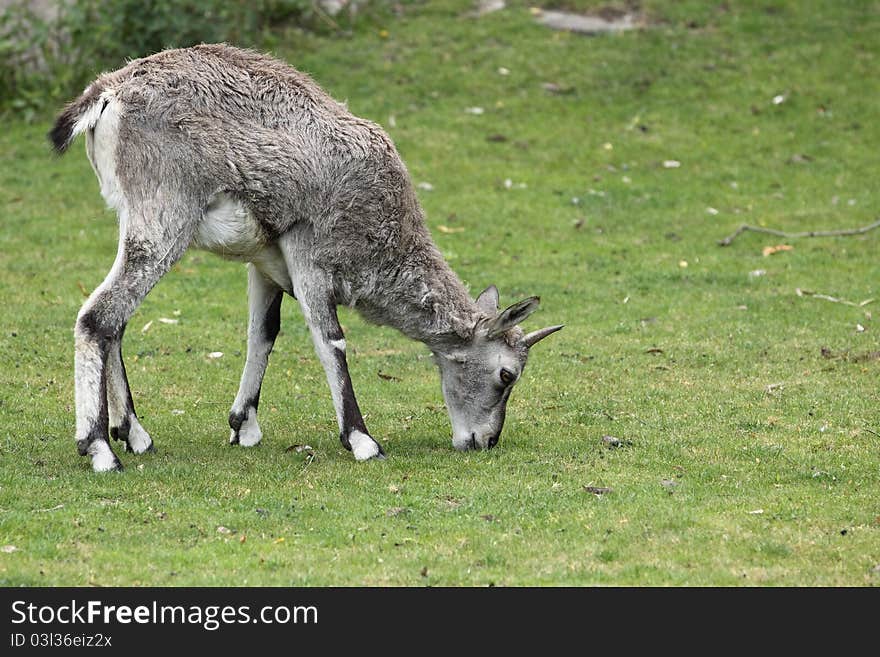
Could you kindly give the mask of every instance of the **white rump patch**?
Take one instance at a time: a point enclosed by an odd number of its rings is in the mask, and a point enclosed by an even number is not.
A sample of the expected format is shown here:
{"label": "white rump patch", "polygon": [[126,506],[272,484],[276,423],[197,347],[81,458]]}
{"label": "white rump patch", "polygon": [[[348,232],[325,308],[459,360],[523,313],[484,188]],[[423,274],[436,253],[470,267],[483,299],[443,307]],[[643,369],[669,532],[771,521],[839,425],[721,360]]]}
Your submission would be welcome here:
{"label": "white rump patch", "polygon": [[[245,420],[242,424],[239,430],[239,445],[246,447],[251,447],[256,445],[261,441],[262,433],[258,423],[256,409],[251,407]],[[233,438],[235,433],[233,430],[232,434]]]}
{"label": "white rump patch", "polygon": [[128,438],[128,444],[134,454],[141,454],[147,451],[152,445],[152,440],[147,431],[142,426],[133,414],[129,416],[131,422]]}
{"label": "white rump patch", "polygon": [[380,452],[378,444],[368,435],[358,430],[353,430],[349,435],[349,440],[352,452],[357,461],[364,461],[378,456]]}
{"label": "white rump patch", "polygon": [[90,109],[81,116],[74,128],[74,134],[88,130],[86,138],[86,149],[89,160],[98,179],[102,196],[109,207],[115,209],[122,209],[124,198],[116,176],[116,150],[118,139],[118,128],[120,112],[119,104],[111,92],[104,92]]}
{"label": "white rump patch", "polygon": [[[105,103],[115,99],[112,89],[103,92],[93,104],[82,114],[73,126],[72,134],[72,138],[95,127],[104,109]],[[91,87],[90,84],[83,93],[87,93]]]}
{"label": "white rump patch", "polygon": [[91,457],[94,472],[104,472],[116,469],[117,465],[117,460],[108,443],[102,440],[96,440],[89,445],[88,452]]}

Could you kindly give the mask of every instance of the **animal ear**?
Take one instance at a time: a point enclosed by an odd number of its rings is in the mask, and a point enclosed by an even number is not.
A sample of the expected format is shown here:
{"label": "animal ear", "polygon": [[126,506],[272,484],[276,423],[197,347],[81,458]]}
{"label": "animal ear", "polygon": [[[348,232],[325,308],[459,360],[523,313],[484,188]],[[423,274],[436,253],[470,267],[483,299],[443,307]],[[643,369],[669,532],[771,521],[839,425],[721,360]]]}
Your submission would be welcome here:
{"label": "animal ear", "polygon": [[496,285],[489,285],[476,299],[476,303],[479,308],[488,315],[494,316],[498,311],[499,294]]}
{"label": "animal ear", "polygon": [[531,347],[536,343],[553,333],[562,329],[564,325],[555,325],[537,330],[524,336],[524,341],[527,347]]}
{"label": "animal ear", "polygon": [[491,321],[488,327],[488,337],[493,338],[505,332],[523,321],[538,308],[540,301],[539,297],[533,296],[510,306],[499,314],[495,319]]}

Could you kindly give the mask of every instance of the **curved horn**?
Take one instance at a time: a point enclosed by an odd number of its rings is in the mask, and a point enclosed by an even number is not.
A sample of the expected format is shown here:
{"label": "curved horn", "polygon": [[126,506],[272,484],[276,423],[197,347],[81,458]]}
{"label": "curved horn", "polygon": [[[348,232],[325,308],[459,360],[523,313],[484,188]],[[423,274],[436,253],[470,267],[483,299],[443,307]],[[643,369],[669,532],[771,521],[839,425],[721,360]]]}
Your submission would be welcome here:
{"label": "curved horn", "polygon": [[524,341],[527,347],[531,348],[535,344],[549,335],[562,329],[565,325],[556,325],[554,326],[546,327],[527,334],[524,337]]}

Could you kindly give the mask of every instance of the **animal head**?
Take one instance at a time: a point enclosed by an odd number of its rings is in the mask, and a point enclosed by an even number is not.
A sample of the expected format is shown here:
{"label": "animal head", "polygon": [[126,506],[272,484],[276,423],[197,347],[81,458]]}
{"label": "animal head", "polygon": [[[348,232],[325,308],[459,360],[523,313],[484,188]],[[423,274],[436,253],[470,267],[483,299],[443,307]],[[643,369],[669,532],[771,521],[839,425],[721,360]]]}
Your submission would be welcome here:
{"label": "animal head", "polygon": [[504,424],[508,399],[514,386],[520,378],[525,367],[530,348],[545,337],[561,329],[562,325],[551,326],[526,334],[518,325],[537,309],[540,301],[538,297],[530,297],[498,312],[498,289],[493,285],[482,292],[475,302],[484,316],[477,321],[468,339],[459,341],[435,354],[441,374],[441,384],[453,431],[453,446],[460,451],[492,448],[497,444]]}

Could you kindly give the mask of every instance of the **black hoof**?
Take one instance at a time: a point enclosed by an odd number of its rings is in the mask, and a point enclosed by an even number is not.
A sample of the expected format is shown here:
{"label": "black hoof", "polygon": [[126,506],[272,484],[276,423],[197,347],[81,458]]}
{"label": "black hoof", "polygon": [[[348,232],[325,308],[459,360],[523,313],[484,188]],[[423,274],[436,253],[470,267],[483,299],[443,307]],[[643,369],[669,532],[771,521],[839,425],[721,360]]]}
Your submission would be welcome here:
{"label": "black hoof", "polygon": [[116,441],[124,441],[127,443],[131,427],[130,421],[126,418],[121,425],[114,427],[110,427],[109,432],[112,439]]}
{"label": "black hoof", "polygon": [[[340,435],[340,441],[344,448],[349,451],[352,451],[352,449],[349,438],[347,433],[342,432]],[[381,446],[380,451],[381,453]]]}

